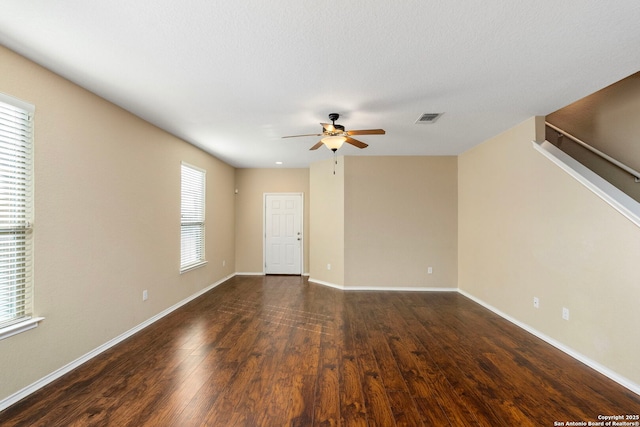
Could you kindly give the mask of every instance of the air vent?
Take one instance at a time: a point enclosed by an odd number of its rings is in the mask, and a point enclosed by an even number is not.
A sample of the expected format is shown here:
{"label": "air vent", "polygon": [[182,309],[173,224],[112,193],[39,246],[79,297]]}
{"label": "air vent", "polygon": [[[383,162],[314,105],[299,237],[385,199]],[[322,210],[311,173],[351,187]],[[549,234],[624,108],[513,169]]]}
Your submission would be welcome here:
{"label": "air vent", "polygon": [[435,122],[443,113],[423,113],[418,119],[415,123],[418,124],[431,124]]}

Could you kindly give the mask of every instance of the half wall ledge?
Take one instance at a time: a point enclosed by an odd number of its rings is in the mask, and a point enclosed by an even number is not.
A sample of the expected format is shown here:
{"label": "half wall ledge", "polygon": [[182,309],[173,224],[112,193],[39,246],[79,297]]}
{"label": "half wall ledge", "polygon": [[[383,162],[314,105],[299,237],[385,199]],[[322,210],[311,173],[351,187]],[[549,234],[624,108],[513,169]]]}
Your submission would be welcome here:
{"label": "half wall ledge", "polygon": [[637,226],[640,227],[640,204],[617,188],[589,169],[547,141],[538,142],[532,141],[533,147],[539,152],[615,209]]}

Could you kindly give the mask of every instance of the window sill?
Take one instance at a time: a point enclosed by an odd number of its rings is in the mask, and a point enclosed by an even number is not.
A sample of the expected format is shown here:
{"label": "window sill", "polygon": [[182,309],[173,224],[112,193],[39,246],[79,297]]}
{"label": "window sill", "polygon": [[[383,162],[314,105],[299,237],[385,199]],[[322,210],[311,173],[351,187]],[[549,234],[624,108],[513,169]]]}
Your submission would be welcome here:
{"label": "window sill", "polygon": [[0,329],[0,340],[11,337],[12,336],[29,330],[37,327],[39,323],[44,320],[44,317],[35,317]]}
{"label": "window sill", "polygon": [[180,274],[186,273],[187,272],[198,268],[203,266],[207,264],[207,261],[202,261],[197,263],[186,266],[180,269]]}

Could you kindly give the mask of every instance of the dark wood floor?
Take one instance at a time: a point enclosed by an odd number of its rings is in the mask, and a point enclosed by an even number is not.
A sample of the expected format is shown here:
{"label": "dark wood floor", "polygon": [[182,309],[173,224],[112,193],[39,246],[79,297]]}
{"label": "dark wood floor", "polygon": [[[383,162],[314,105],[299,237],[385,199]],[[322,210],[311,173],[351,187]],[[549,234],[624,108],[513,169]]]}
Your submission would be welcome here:
{"label": "dark wood floor", "polygon": [[554,422],[597,421],[598,415],[640,414],[639,397],[457,293],[345,292],[308,283],[300,277],[235,277],[22,401],[0,413],[0,426],[99,426],[335,426],[554,426]]}

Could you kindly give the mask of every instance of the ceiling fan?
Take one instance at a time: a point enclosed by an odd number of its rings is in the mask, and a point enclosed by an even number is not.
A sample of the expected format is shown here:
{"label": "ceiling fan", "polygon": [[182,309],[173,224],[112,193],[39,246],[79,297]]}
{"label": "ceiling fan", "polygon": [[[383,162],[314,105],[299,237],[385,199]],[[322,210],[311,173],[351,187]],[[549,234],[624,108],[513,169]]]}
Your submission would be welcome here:
{"label": "ceiling fan", "polygon": [[325,123],[321,123],[322,127],[322,133],[316,134],[310,134],[286,136],[282,138],[287,138],[311,136],[320,136],[324,137],[320,141],[310,148],[310,150],[315,150],[324,144],[326,146],[335,153],[343,144],[345,142],[361,149],[366,148],[368,144],[350,137],[353,135],[372,135],[385,134],[384,129],[352,130],[345,130],[344,126],[334,123],[339,117],[339,113],[330,113],[329,118],[332,122],[331,124]]}

